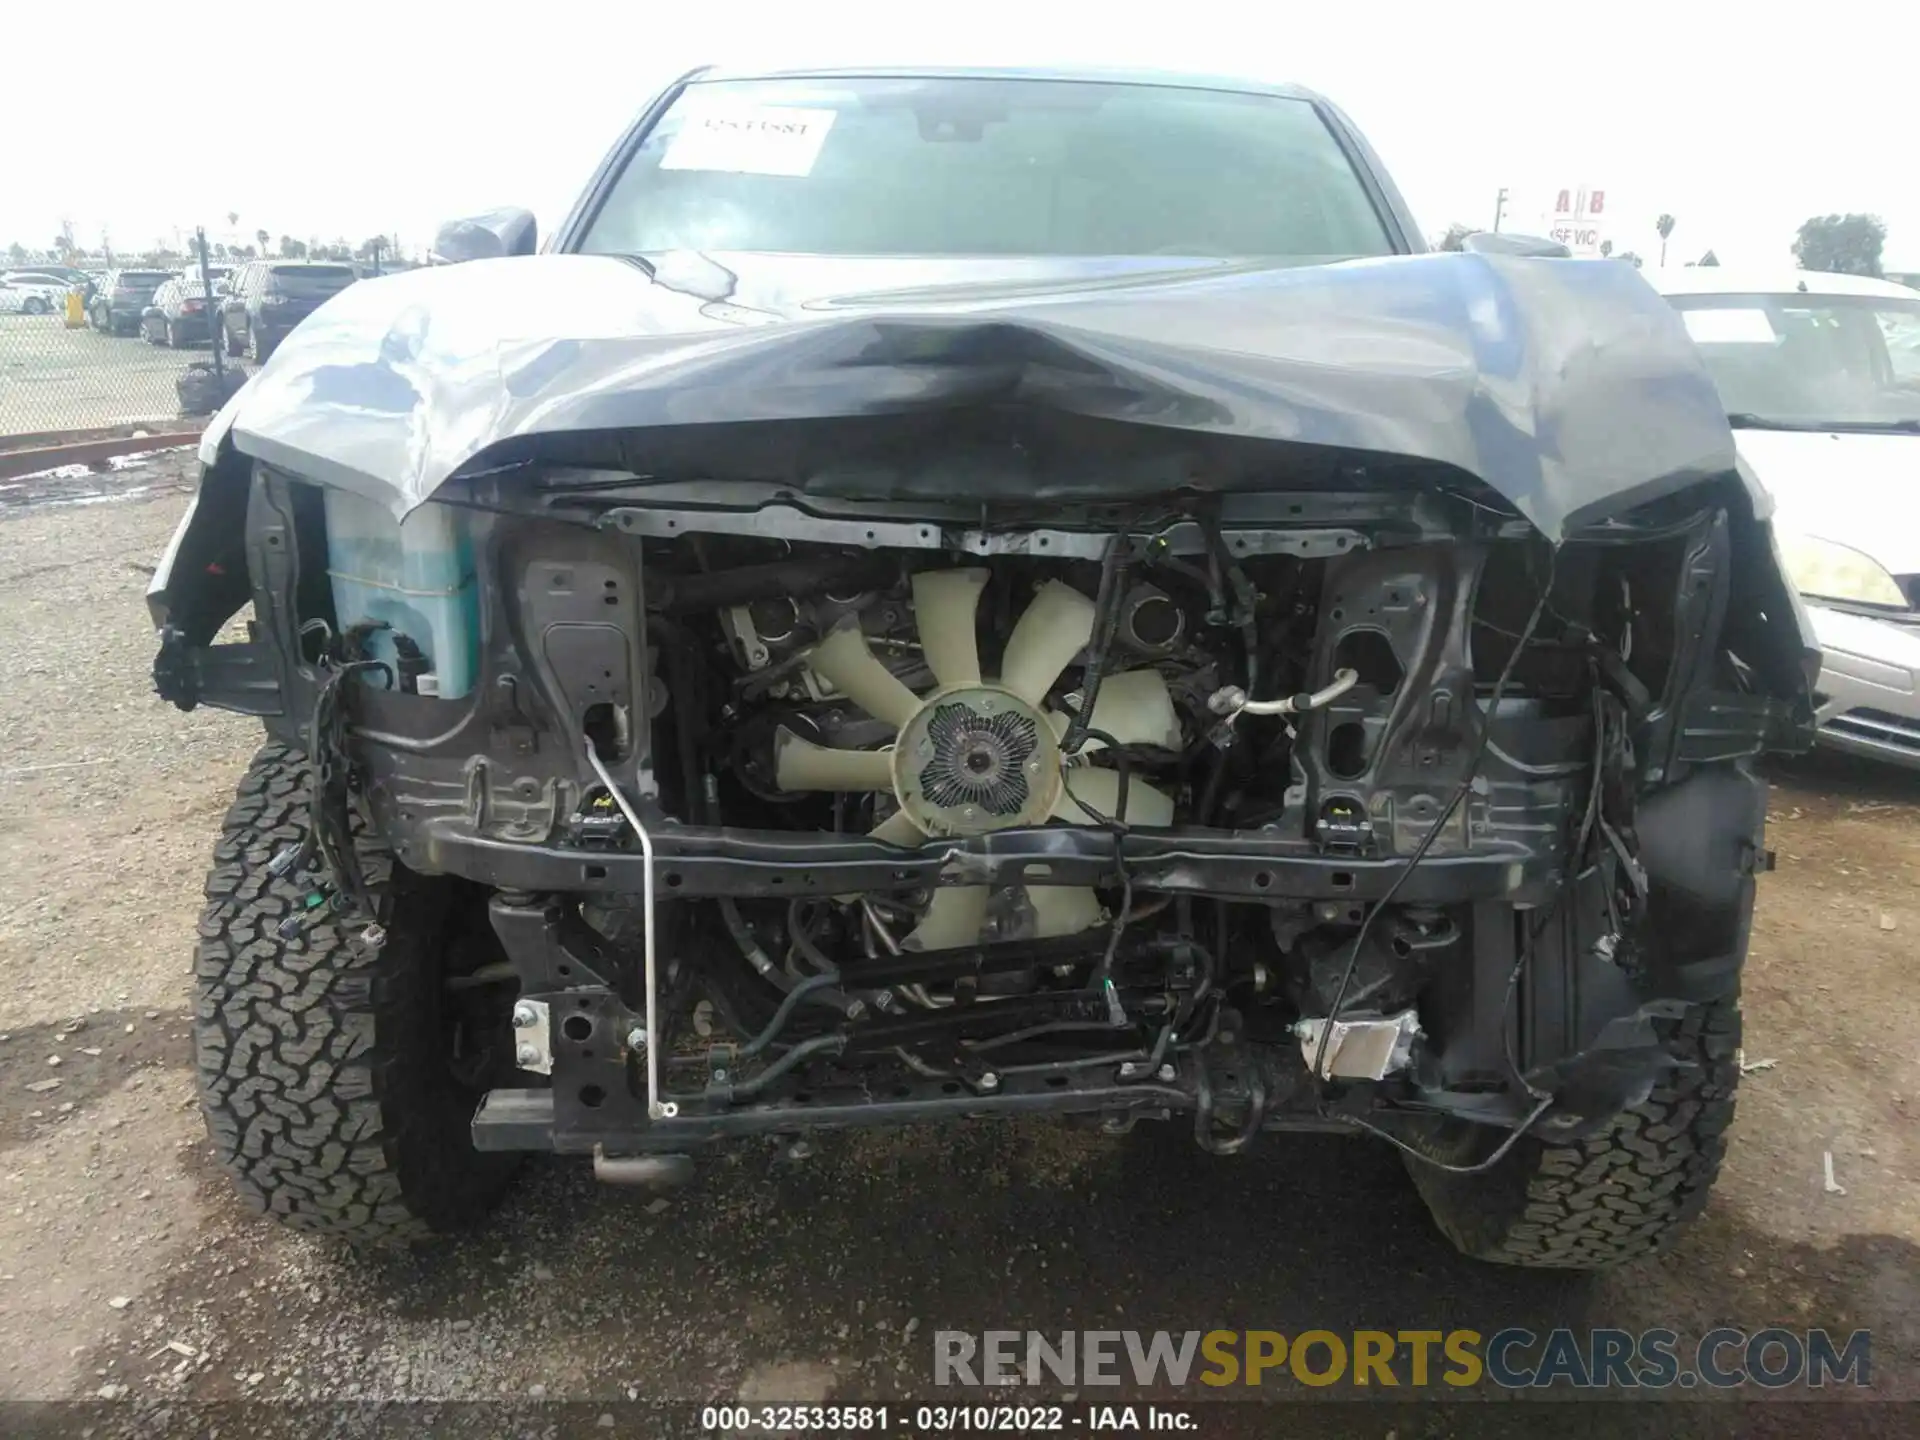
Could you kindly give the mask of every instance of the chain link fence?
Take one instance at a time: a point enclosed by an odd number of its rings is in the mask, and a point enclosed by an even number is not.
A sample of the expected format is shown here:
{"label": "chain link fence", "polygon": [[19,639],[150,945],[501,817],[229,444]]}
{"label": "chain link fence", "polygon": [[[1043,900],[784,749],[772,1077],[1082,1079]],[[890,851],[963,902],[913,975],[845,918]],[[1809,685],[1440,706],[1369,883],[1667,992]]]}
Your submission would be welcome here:
{"label": "chain link fence", "polygon": [[152,426],[176,427],[184,415],[203,414],[208,398],[220,392],[212,374],[188,372],[233,364],[212,354],[219,332],[220,281],[214,277],[212,297],[197,267],[129,266],[84,273],[60,266],[37,270],[25,265],[0,273],[0,440]]}
{"label": "chain link fence", "polygon": [[306,263],[296,258],[231,260],[180,259],[115,266],[23,262],[0,271],[0,442],[31,443],[28,436],[53,438],[136,427],[170,427],[211,412],[236,385],[285,330],[261,324],[238,295],[228,301],[229,279],[242,291],[270,285],[294,292],[284,314],[301,315],[341,284],[398,267],[374,253],[370,263]]}

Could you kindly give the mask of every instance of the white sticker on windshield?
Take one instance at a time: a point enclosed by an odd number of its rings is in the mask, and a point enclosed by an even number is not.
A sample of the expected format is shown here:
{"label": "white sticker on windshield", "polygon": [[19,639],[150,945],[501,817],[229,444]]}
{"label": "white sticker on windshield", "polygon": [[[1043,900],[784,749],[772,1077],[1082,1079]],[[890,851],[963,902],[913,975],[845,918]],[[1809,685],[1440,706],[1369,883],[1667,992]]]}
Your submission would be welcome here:
{"label": "white sticker on windshield", "polygon": [[1684,324],[1695,344],[1773,344],[1777,336],[1767,312],[1756,308],[1721,308],[1699,309],[1690,308],[1681,311]]}
{"label": "white sticker on windshield", "polygon": [[837,113],[828,109],[762,106],[714,108],[690,112],[667,147],[659,168],[665,170],[701,170],[803,177],[810,174]]}

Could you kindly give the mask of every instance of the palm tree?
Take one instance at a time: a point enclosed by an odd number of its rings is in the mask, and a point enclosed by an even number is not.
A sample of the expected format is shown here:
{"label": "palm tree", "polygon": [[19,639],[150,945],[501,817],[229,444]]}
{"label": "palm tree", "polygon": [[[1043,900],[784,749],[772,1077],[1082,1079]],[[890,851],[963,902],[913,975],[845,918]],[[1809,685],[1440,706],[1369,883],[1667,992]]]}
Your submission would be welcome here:
{"label": "palm tree", "polygon": [[269,234],[264,228],[256,231],[255,237],[258,243],[262,257],[268,255],[270,238]]}
{"label": "palm tree", "polygon": [[1655,227],[1661,241],[1661,253],[1660,262],[1663,269],[1665,265],[1667,254],[1667,242],[1676,225],[1675,217],[1670,214],[1664,213],[1658,217]]}

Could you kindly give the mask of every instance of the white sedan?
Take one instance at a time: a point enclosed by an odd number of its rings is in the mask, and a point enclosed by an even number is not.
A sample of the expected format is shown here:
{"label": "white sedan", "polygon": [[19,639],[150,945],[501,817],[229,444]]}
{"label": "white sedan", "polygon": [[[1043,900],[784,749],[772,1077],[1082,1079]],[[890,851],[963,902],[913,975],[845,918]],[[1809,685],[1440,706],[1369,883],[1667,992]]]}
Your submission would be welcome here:
{"label": "white sedan", "polygon": [[1920,769],[1920,292],[1888,282],[1846,275],[1788,271],[1754,278],[1718,267],[1651,272],[1647,277],[1678,308],[1729,413],[1739,453],[1776,500],[1776,529],[1786,569],[1803,595],[1824,654],[1815,701],[1823,744]]}
{"label": "white sedan", "polygon": [[69,286],[57,277],[31,272],[10,272],[0,277],[0,313],[22,313],[35,315],[55,313],[64,305]]}

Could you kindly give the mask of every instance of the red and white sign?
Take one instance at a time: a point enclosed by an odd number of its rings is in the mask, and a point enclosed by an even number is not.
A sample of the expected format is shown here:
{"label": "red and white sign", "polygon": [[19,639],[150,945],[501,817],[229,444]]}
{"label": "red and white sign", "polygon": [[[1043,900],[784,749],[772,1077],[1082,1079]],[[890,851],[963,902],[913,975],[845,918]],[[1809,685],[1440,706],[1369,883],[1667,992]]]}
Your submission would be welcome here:
{"label": "red and white sign", "polygon": [[1576,257],[1598,257],[1606,237],[1607,208],[1605,189],[1581,186],[1559,188],[1551,192],[1555,200],[1549,218],[1548,233],[1550,238],[1567,246]]}

